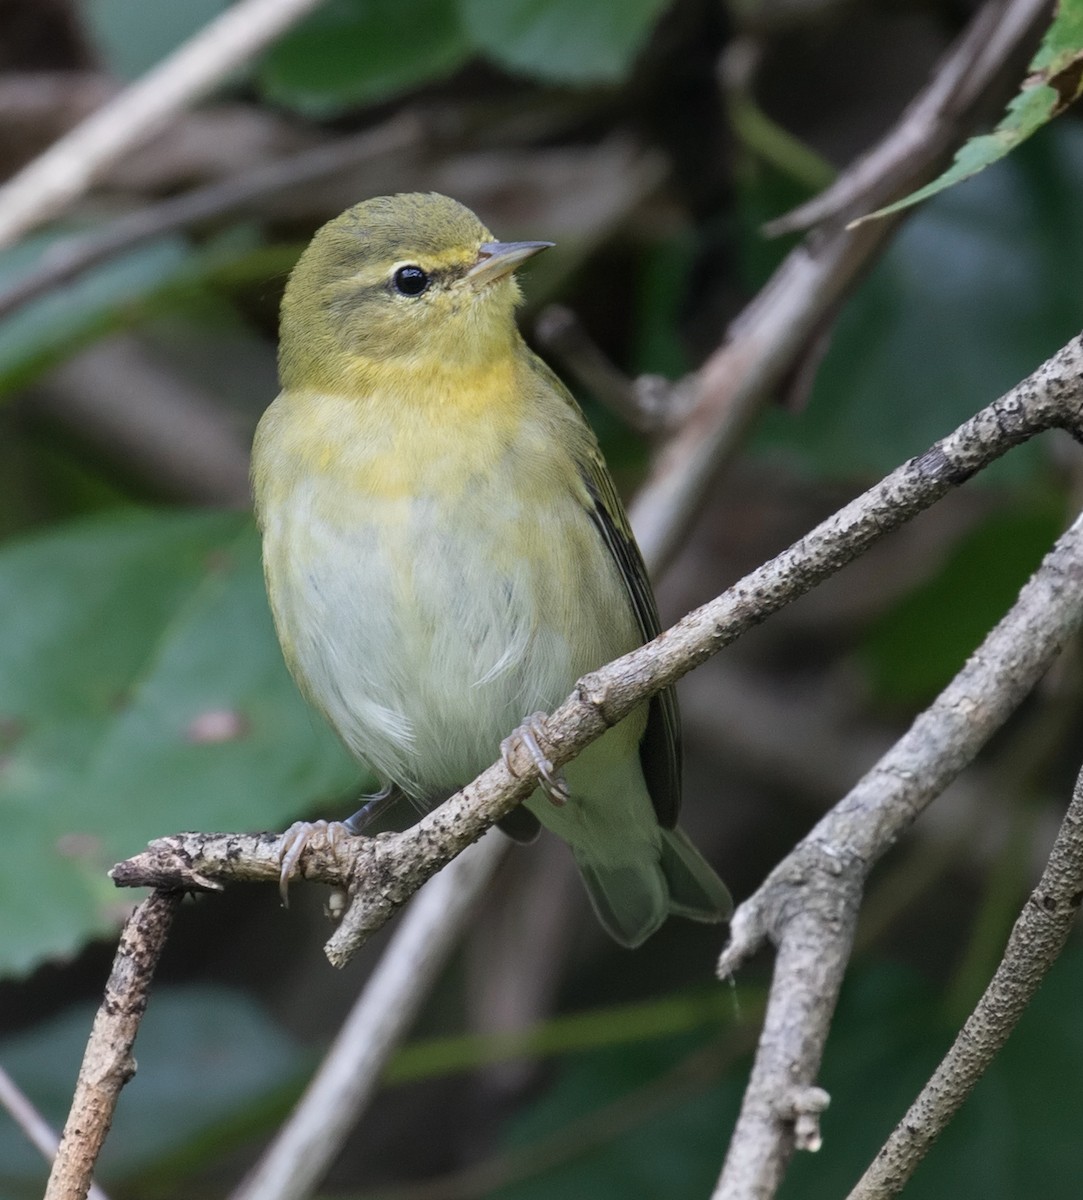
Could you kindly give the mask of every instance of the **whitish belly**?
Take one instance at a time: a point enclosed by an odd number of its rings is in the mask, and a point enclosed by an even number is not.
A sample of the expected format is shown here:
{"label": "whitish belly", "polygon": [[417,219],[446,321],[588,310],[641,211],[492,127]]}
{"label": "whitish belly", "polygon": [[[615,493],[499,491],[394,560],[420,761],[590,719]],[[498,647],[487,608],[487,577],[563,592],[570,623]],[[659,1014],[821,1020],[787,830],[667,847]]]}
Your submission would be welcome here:
{"label": "whitish belly", "polygon": [[426,500],[368,500],[351,505],[348,519],[325,520],[327,507],[295,492],[288,505],[264,514],[265,564],[275,617],[289,664],[302,690],[327,718],[351,751],[383,777],[420,799],[466,783],[497,757],[501,740],[531,712],[551,709],[565,698],[580,675],[636,645],[635,624],[615,568],[587,516],[571,498],[562,506],[517,512],[506,498],[467,497],[460,512],[438,511]]}

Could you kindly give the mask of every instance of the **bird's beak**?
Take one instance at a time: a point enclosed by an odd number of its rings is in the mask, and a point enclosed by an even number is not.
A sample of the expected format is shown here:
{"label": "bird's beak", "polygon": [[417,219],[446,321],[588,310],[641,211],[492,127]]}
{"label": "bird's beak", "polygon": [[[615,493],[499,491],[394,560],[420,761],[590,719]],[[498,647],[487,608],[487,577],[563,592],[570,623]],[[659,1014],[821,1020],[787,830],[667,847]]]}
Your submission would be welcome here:
{"label": "bird's beak", "polygon": [[481,287],[493,283],[509,274],[525,261],[541,251],[551,247],[554,243],[546,241],[526,241],[522,242],[491,242],[480,244],[478,260],[466,273],[466,279],[476,287]]}

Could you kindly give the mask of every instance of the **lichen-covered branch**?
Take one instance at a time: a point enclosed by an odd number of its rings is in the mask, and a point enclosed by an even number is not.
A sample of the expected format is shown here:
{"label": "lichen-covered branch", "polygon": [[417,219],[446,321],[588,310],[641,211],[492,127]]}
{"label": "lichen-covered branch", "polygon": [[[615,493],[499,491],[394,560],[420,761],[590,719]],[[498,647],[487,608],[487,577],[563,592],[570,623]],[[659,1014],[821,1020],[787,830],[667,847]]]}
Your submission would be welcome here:
{"label": "lichen-covered branch", "polygon": [[950,684],[896,744],[774,870],[753,896],[738,907],[731,925],[731,940],[721,958],[720,973],[730,975],[768,940],[779,949],[760,1045],[715,1200],[773,1196],[795,1147],[795,1122],[789,1110],[792,1091],[813,1088],[850,949],[864,883],[869,870],[962,770],[1011,715],[1071,637],[1083,627],[1083,515],[1057,541],[1014,605]]}
{"label": "lichen-covered branch", "polygon": [[86,1196],[91,1184],[93,1170],[111,1123],[119,1092],[136,1071],[132,1050],[146,1004],[150,984],[181,894],[156,892],[140,903],[128,919],[123,929],[101,1006],[97,1012],[81,1066],[72,1103],[47,1186],[44,1200],[74,1200]]}

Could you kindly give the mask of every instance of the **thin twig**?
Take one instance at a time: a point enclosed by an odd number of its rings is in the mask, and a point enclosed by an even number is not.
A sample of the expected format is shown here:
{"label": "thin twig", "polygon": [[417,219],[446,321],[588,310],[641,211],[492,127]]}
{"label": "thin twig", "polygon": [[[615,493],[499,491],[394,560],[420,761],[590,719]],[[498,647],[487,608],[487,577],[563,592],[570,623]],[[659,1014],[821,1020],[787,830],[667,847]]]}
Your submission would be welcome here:
{"label": "thin twig", "polygon": [[898,1195],[941,1132],[951,1120],[1006,1041],[1066,943],[1083,899],[1083,772],[1077,780],[1069,806],[1040,881],[1031,894],[1013,928],[1000,963],[985,992],[957,1036],[950,1050],[851,1193],[847,1200],[879,1200]]}
{"label": "thin twig", "polygon": [[633,380],[618,369],[588,334],[573,311],[563,305],[551,304],[540,313],[534,327],[534,333],[546,354],[555,359],[564,372],[638,432],[648,434],[677,423],[679,416],[675,404],[676,386],[657,376],[644,375]]}
{"label": "thin twig", "polygon": [[[9,1114],[31,1143],[50,1164],[54,1161],[59,1143],[59,1137],[42,1115],[5,1070],[0,1066],[0,1104]],[[109,1200],[101,1188],[92,1183],[87,1194],[89,1200]]]}
{"label": "thin twig", "polygon": [[309,1195],[325,1174],[379,1082],[380,1075],[399,1041],[408,1031],[424,999],[507,850],[508,842],[493,831],[423,887],[403,918],[393,944],[383,956],[297,1107],[253,1170],[232,1195],[232,1200],[288,1200]]}
{"label": "thin twig", "polygon": [[[548,719],[541,750],[557,766],[563,765],[653,694],[672,683],[769,616],[863,553],[873,542],[913,517],[1012,447],[1055,425],[1083,434],[1083,336],[1073,340],[1021,384],[963,424],[921,456],[908,461],[781,554],[647,644],[580,680],[574,693]],[[304,876],[347,888],[352,902],[326,948],[331,961],[340,966],[432,875],[535,789],[538,769],[531,753],[521,746],[407,831],[353,839],[313,836],[299,863]],[[275,879],[279,869],[283,840],[275,835],[184,834],[154,841],[146,852],[116,866],[111,875],[120,886],[218,886],[225,879]]]}
{"label": "thin twig", "polygon": [[325,145],[321,145],[119,217],[96,233],[71,237],[51,246],[33,270],[0,292],[0,318],[63,283],[69,281],[102,262],[154,238],[244,210],[275,193],[316,181],[417,141],[421,135],[421,125],[415,117],[400,115],[380,126]]}
{"label": "thin twig", "polygon": [[75,1093],[45,1194],[45,1200],[80,1200],[87,1195],[93,1170],[110,1125],[120,1091],[136,1071],[132,1049],[146,1004],[150,984],[181,894],[156,892],[139,903],[124,926],[103,1000],[95,1018],[77,1082]]}
{"label": "thin twig", "polygon": [[10,244],[30,230],[57,215],[90,187],[98,175],[125,153],[146,141],[174,115],[205,95],[227,75],[248,61],[316,6],[320,0],[239,0],[138,80],[57,141],[0,188],[0,249]]}
{"label": "thin twig", "polygon": [[[699,398],[659,456],[655,468],[632,508],[632,517],[646,562],[655,571],[675,552],[709,485],[758,412],[772,396],[845,295],[866,270],[896,226],[892,216],[848,231],[844,228],[847,212],[840,212],[789,254],[771,279],[730,328],[725,341],[692,377],[681,382]],[[870,181],[861,162],[851,170],[862,172],[862,212],[900,196],[933,177],[940,164],[999,82],[1004,59],[994,59],[971,28],[956,44],[943,67],[957,84],[957,102],[948,105],[935,79],[928,90],[938,95],[923,136],[915,147],[914,129],[905,120],[883,139],[875,154],[894,161],[891,148],[896,141],[904,142],[907,171]],[[1001,16],[1005,27],[1015,31],[1015,39],[995,43],[1004,57],[1028,36],[1046,10],[1037,0],[1014,0]],[[975,20],[981,34],[989,18],[981,13]],[[849,170],[837,186],[848,187]]]}
{"label": "thin twig", "polygon": [[868,198],[883,192],[884,180],[902,180],[912,169],[913,156],[928,154],[930,133],[946,143],[962,140],[970,120],[968,109],[983,101],[988,79],[998,73],[1003,64],[1017,55],[1019,48],[1035,37],[1038,23],[1048,18],[1049,0],[1020,0],[1010,3],[989,3],[979,12],[959,44],[934,68],[929,86],[905,109],[890,137],[856,160],[837,181],[810,201],[763,226],[768,237],[806,229],[844,213],[867,212],[878,205]]}

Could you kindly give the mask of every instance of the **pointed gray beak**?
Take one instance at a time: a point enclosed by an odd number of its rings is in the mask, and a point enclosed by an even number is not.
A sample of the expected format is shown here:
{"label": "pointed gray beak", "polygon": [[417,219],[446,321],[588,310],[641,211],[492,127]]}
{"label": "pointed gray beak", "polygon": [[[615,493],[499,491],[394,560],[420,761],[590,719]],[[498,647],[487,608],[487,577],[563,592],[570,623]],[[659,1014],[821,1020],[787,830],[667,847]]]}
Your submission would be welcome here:
{"label": "pointed gray beak", "polygon": [[528,259],[543,250],[552,247],[554,243],[546,241],[525,241],[521,242],[495,242],[483,243],[479,249],[478,262],[466,272],[466,278],[478,288],[493,283],[509,274]]}

